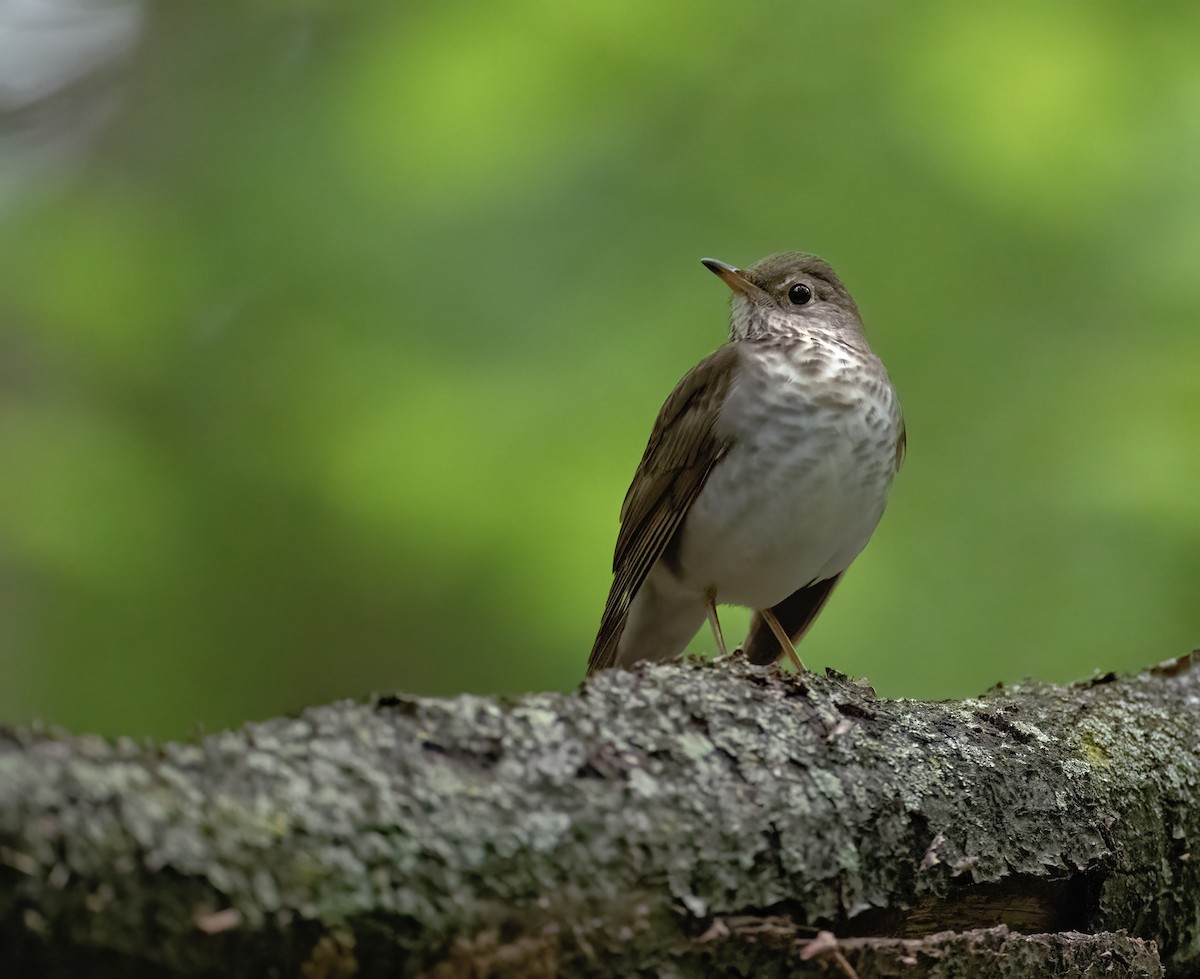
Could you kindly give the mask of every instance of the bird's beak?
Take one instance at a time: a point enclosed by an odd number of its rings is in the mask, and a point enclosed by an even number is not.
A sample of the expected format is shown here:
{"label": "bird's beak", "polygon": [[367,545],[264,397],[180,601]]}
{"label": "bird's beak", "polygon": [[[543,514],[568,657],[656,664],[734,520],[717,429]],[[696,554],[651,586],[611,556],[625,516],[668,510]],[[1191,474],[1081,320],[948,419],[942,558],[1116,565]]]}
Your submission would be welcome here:
{"label": "bird's beak", "polygon": [[702,264],[721,279],[732,290],[756,301],[764,297],[763,290],[747,279],[742,271],[728,264],[712,258],[703,258]]}

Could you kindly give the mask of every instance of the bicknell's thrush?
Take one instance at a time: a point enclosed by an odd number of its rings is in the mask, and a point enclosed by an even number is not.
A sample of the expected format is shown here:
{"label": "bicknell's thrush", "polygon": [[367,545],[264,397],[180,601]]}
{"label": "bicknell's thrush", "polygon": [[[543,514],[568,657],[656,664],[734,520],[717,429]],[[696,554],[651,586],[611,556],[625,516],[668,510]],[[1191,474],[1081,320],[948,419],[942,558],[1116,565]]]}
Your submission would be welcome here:
{"label": "bicknell's thrush", "polygon": [[814,620],[842,574],[866,544],[882,516],[890,486],[905,454],[906,436],[900,406],[884,366],[868,345],[857,305],[832,268],[818,257],[784,252],[741,269],[708,258],[702,262],[732,289],[730,340],[684,376],[661,409],[622,507],[614,560],[614,578],[587,671],[678,656],[708,617],[720,654],[726,650],[715,606],[722,604],[744,605],[754,611],[743,650],[753,664],[770,664],[786,653],[802,671],[794,647]]}

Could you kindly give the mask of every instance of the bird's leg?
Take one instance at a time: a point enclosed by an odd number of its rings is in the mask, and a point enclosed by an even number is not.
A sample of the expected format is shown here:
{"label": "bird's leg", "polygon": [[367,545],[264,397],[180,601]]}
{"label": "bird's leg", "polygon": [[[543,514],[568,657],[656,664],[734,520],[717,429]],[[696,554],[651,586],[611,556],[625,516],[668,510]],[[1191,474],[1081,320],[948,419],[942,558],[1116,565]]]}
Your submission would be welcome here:
{"label": "bird's leg", "polygon": [[788,656],[798,673],[805,673],[806,669],[799,657],[792,641],[774,614],[770,609],[763,609],[758,612],[770,628],[779,642],[784,653]]}
{"label": "bird's leg", "polygon": [[706,596],[706,615],[713,632],[719,656],[727,657],[727,650],[717,612],[715,600],[715,594],[711,593]]}

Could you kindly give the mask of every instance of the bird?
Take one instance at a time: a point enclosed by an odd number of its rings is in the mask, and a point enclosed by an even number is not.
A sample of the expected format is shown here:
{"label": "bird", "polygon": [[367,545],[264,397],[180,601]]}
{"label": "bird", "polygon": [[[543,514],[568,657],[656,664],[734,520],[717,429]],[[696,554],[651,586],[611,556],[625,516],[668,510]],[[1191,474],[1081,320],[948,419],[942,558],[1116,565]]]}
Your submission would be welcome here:
{"label": "bird", "polygon": [[786,654],[799,673],[805,669],[795,649],[850,564],[862,551],[880,521],[893,480],[905,457],[907,438],[900,402],[883,364],[869,346],[858,307],[832,266],[814,254],[789,252],[769,256],[742,269],[708,257],[701,262],[731,289],[729,340],[687,373],[662,405],[622,506],[613,562],[613,579],[586,672],[678,657],[708,619],[719,655],[728,655],[716,606],[747,606],[753,613],[741,651],[752,664],[770,665]]}

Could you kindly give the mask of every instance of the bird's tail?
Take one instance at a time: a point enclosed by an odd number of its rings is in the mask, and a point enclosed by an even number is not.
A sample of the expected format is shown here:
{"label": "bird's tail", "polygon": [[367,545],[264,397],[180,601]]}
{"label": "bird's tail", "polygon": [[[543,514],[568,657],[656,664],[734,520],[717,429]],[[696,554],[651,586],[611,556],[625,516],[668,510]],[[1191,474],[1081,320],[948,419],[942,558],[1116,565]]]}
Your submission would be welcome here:
{"label": "bird's tail", "polygon": [[587,668],[587,676],[615,665],[618,647],[628,617],[629,600],[622,601],[615,584],[605,607],[598,633],[589,657]]}
{"label": "bird's tail", "polygon": [[[840,578],[840,573],[830,578],[804,586],[770,609],[794,644],[798,643],[815,619]],[[774,633],[759,613],[755,612],[752,618],[746,640],[742,648],[749,661],[756,665],[768,665],[778,660],[783,651]]]}

